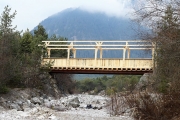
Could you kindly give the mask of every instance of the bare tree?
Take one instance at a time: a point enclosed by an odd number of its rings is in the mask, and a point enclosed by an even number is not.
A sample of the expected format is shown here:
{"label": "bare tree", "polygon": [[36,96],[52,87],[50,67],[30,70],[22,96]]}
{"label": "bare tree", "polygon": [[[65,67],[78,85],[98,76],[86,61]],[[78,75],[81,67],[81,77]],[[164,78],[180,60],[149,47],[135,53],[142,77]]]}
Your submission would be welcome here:
{"label": "bare tree", "polygon": [[180,110],[179,105],[180,107],[180,98],[179,100],[180,92],[180,1],[178,0],[138,0],[136,5],[134,17],[136,22],[148,29],[147,33],[144,31],[140,31],[140,34],[143,39],[154,43],[155,47],[155,52],[154,57],[155,63],[153,76],[154,82],[154,93],[141,93],[126,97],[127,103],[129,107],[134,109],[133,115],[135,119],[159,120],[168,120],[172,119],[173,120],[180,119],[180,116],[177,114]]}
{"label": "bare tree", "polygon": [[[165,92],[167,89],[169,84],[169,90],[176,90],[180,88],[176,82],[178,82],[180,78],[180,74],[179,76],[180,70],[180,39],[180,9],[179,4],[180,2],[176,0],[144,0],[140,0],[139,4],[138,5],[140,6],[135,8],[136,12],[135,13],[135,20],[143,26],[147,27],[149,30],[147,33],[140,31],[143,39],[147,40],[147,39],[154,43],[155,47],[156,47],[155,52],[156,53],[154,56],[156,65],[154,69],[155,77],[156,82],[157,82],[156,86],[161,92]],[[173,88],[172,86],[173,83]]]}

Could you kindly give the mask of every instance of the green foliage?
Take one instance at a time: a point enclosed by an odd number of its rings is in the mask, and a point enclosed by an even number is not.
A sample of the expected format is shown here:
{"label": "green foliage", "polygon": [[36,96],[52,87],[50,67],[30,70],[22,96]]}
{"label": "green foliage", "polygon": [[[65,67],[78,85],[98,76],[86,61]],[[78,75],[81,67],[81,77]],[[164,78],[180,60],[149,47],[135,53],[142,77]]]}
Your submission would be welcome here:
{"label": "green foliage", "polygon": [[81,92],[89,92],[93,90],[94,90],[95,93],[98,93],[103,90],[106,90],[106,94],[111,95],[115,93],[116,92],[126,91],[130,91],[134,90],[135,86],[139,80],[140,78],[140,76],[122,75],[114,75],[113,77],[109,77],[109,78],[106,76],[104,76],[100,78],[87,79],[89,78],[79,81],[77,81],[76,85],[78,90]]}
{"label": "green foliage", "polygon": [[37,30],[34,30],[34,36],[37,38],[43,38],[45,39],[41,39],[40,42],[43,40],[47,40],[48,38],[48,34],[46,32],[45,28],[41,25],[39,23]]}
{"label": "green foliage", "polygon": [[9,88],[6,86],[4,86],[0,85],[0,94],[5,94],[9,92]]}
{"label": "green foliage", "polygon": [[9,83],[9,80],[13,78],[16,74],[17,71],[19,71],[19,68],[16,68],[20,62],[18,59],[18,53],[19,43],[18,41],[20,37],[20,33],[17,31],[15,31],[15,28],[17,27],[12,27],[12,21],[15,17],[16,13],[16,10],[14,13],[10,14],[11,12],[11,8],[8,7],[10,6],[6,6],[4,9],[4,10],[0,17],[0,53],[0,73],[0,86],[7,86],[7,83]]}
{"label": "green foliage", "polygon": [[[51,56],[49,57],[57,57],[66,58],[68,53],[67,54],[67,50],[64,49],[63,51],[63,49],[59,50],[53,50],[52,48],[51,52]],[[62,37],[58,37],[55,35],[53,35],[47,40],[52,41],[66,41],[69,39]],[[61,42],[63,43],[57,43],[60,44],[68,44],[65,42]],[[72,52],[69,54],[72,55]]]}
{"label": "green foliage", "polygon": [[87,92],[95,89],[95,85],[93,81],[92,80],[87,78],[87,79],[80,81],[78,81],[77,86],[78,84],[77,88],[81,91],[79,92]]}
{"label": "green foliage", "polygon": [[43,26],[39,25],[37,30],[34,31],[34,35],[32,35],[29,31],[29,30],[25,31],[21,37],[20,32],[16,31],[16,27],[12,27],[12,20],[15,18],[16,12],[10,14],[12,9],[7,6],[6,6],[1,16],[0,17],[0,67],[0,82],[1,90],[4,94],[7,91],[5,86],[10,87],[34,87],[39,88],[37,87],[42,86],[42,81],[40,81],[38,75],[40,74],[41,70],[39,70],[39,69],[41,65],[42,47],[37,46],[41,43],[42,40],[47,40],[48,36]]}
{"label": "green foliage", "polygon": [[1,22],[0,29],[2,37],[3,36],[7,36],[5,35],[9,34],[13,32],[13,29],[14,31],[16,27],[12,28],[12,19],[14,19],[16,14],[17,14],[16,11],[14,13],[10,14],[11,10],[11,7],[10,9],[8,5],[6,6],[5,6],[4,10],[0,18]]}
{"label": "green foliage", "polygon": [[27,30],[27,31],[23,33],[23,35],[20,41],[20,47],[21,45],[20,50],[20,52],[25,54],[29,54],[32,53],[32,48],[31,43],[32,45],[33,37],[31,33],[30,33],[28,29]]}

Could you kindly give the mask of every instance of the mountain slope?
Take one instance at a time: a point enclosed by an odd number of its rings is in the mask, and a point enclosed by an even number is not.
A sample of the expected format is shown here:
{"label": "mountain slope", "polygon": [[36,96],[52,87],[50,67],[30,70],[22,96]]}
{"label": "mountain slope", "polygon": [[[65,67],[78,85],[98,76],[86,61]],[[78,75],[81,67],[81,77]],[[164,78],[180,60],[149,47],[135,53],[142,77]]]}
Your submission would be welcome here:
{"label": "mountain slope", "polygon": [[114,17],[110,17],[103,13],[92,13],[76,8],[78,9],[72,9],[70,8],[63,11],[49,17],[41,22],[40,24],[43,25],[49,35],[55,34],[59,36],[67,37],[70,40],[76,40],[74,39],[81,40],[120,40],[135,39],[135,32],[130,28],[132,28],[131,24],[132,22],[128,19]]}

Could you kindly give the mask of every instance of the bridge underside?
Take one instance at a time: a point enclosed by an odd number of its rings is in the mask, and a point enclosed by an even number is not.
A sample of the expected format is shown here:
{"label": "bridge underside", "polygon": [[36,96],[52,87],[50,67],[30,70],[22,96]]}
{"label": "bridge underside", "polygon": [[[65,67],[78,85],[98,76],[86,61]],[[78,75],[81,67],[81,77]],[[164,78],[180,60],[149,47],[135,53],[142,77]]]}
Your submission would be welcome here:
{"label": "bridge underside", "polygon": [[60,68],[55,67],[51,68],[50,74],[51,73],[56,73],[71,74],[119,74],[134,75],[143,75],[145,73],[151,73],[154,71],[151,69],[139,69],[135,68],[137,69],[133,68],[135,69],[131,68],[96,68],[92,69],[91,67],[91,69],[85,68]]}

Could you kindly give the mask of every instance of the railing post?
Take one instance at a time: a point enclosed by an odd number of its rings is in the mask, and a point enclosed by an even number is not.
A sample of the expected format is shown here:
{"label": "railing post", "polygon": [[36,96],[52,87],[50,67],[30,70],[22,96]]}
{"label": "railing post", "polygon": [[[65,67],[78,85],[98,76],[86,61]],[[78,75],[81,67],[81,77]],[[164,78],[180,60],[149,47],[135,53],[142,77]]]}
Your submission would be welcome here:
{"label": "railing post", "polygon": [[70,60],[69,62],[70,50],[70,48],[68,48],[67,51],[68,51],[67,60],[66,67],[67,67],[71,66],[69,64]]}
{"label": "railing post", "polygon": [[94,63],[94,67],[96,67],[97,57],[98,48],[95,48],[95,56]]}
{"label": "railing post", "polygon": [[77,49],[73,48],[73,58],[76,58],[76,50]]}
{"label": "railing post", "polygon": [[128,59],[130,59],[130,49],[128,47]]}
{"label": "railing post", "polygon": [[68,52],[67,59],[69,59],[70,55],[70,48],[68,48]]}
{"label": "railing post", "polygon": [[124,45],[123,54],[123,60],[125,60],[126,56],[126,51],[128,42],[127,44],[127,41],[125,47]]}
{"label": "railing post", "polygon": [[125,56],[126,50],[124,47],[123,52],[123,60],[125,60]]}
{"label": "railing post", "polygon": [[130,56],[130,50],[128,44],[128,42],[126,42],[126,49],[128,50],[127,55],[128,53],[127,57],[129,60]]}
{"label": "railing post", "polygon": [[48,54],[48,58],[50,58],[51,52],[50,53],[51,49],[47,49]]}
{"label": "railing post", "polygon": [[100,57],[102,60],[103,53],[101,47],[100,50]]}

